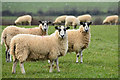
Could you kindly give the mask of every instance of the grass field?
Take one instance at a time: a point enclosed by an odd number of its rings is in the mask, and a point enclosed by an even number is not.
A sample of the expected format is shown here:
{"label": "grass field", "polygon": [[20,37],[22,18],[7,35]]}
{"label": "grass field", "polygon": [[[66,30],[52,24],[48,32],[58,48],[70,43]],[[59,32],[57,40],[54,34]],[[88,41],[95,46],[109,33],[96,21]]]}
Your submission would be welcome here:
{"label": "grass field", "polygon": [[[49,73],[49,65],[47,62],[47,61],[27,62],[23,63],[26,71],[26,73],[27,74],[23,75],[20,70],[19,64],[17,65],[16,70],[16,74],[11,74],[12,64],[14,63],[6,63],[5,60],[5,48],[3,44],[2,49],[2,77],[5,78],[118,78],[118,26],[111,25],[91,25],[91,41],[89,46],[90,47],[85,50],[84,49],[83,56],[83,64],[79,63],[75,63],[76,58],[74,53],[68,54],[66,56],[62,57],[59,58],[59,64],[61,72],[57,72],[56,67],[54,70],[53,68],[53,73]],[[53,33],[55,29],[53,28],[55,27],[51,26],[49,28],[49,34]],[[2,26],[3,30],[5,27],[6,26]],[[34,27],[36,26],[32,26],[30,27]],[[28,27],[30,26],[25,26]],[[22,27],[21,25],[20,27]]]}

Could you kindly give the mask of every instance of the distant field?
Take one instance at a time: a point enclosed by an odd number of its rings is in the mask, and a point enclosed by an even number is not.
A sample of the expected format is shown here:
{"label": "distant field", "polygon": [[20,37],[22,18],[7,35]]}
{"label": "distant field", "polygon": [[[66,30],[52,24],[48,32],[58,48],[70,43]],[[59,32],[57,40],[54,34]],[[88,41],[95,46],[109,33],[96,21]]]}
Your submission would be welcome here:
{"label": "distant field", "polygon": [[19,12],[23,11],[36,13],[38,10],[43,10],[45,13],[47,10],[51,10],[52,9],[58,11],[56,10],[61,10],[61,11],[65,9],[66,10],[67,10],[74,9],[72,8],[79,10],[77,11],[82,11],[91,10],[96,9],[94,8],[101,10],[99,11],[103,11],[105,12],[110,9],[111,10],[117,9],[118,5],[118,3],[116,2],[23,2],[25,3],[21,2],[6,2],[2,3],[2,10],[9,10],[13,12]]}
{"label": "distant field", "polygon": [[[6,63],[5,60],[5,48],[3,44],[2,49],[2,77],[5,78],[118,78],[118,26],[111,25],[91,25],[91,41],[88,49],[86,49],[83,53],[83,60],[84,60],[83,64],[79,63],[75,63],[76,58],[74,53],[68,54],[66,56],[59,58],[59,64],[61,72],[57,72],[56,67],[53,71],[53,73],[49,73],[49,65],[47,62],[47,61],[27,62],[23,63],[26,71],[26,73],[25,75],[21,74],[19,63],[16,68],[16,74],[11,74],[12,64],[14,63]],[[53,28],[55,27],[51,26],[49,28],[49,34],[53,33],[55,29]],[[2,26],[3,30],[6,26]],[[20,26],[18,27],[24,27],[26,26]],[[30,27],[32,27],[31,26],[27,26],[25,27]],[[36,26],[32,26],[33,27],[35,27]]]}

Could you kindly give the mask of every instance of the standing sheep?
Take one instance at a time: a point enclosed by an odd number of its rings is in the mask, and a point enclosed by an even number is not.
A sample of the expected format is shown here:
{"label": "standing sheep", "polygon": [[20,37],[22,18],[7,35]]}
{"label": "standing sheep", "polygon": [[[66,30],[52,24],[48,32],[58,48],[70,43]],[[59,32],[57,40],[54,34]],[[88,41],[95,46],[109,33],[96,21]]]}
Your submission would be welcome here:
{"label": "standing sheep", "polygon": [[80,22],[90,22],[91,20],[91,15],[87,14],[86,15],[82,15],[77,17],[78,18]]}
{"label": "standing sheep", "polygon": [[22,28],[14,26],[9,26],[4,29],[1,36],[1,44],[2,46],[3,42],[5,43],[6,51],[6,62],[10,62],[11,60],[10,53],[9,55],[10,42],[13,37],[18,34],[28,34],[39,35],[44,36],[42,35],[47,35],[48,28],[48,24],[52,23],[48,21],[39,21],[40,23],[39,27],[33,28]]}
{"label": "standing sheep", "polygon": [[24,22],[28,22],[29,24],[30,25],[31,25],[32,17],[29,15],[26,15],[18,17],[15,21],[15,25],[20,24],[22,24]]}
{"label": "standing sheep", "polygon": [[62,24],[60,23],[65,22],[65,20],[67,16],[68,15],[65,15],[57,17],[55,21],[54,20],[53,24]]}
{"label": "standing sheep", "polygon": [[73,26],[75,29],[78,24],[79,26],[79,20],[74,16],[67,16],[65,20],[65,26]]}
{"label": "standing sheep", "polygon": [[66,30],[70,28],[68,27],[60,26],[62,27],[56,27],[54,28],[58,31],[54,31],[56,32],[48,36],[42,36],[44,37],[40,36],[27,34],[19,34],[13,37],[10,44],[10,53],[13,57],[13,62],[14,60],[12,71],[12,73],[15,73],[15,68],[18,61],[20,62],[20,67],[23,74],[25,74],[25,72],[23,62],[28,61],[38,60],[42,59],[46,60],[44,59],[49,59],[51,63],[50,64],[50,68],[49,72],[52,72],[52,64],[54,60],[56,63],[58,72],[60,72],[58,64],[58,57],[63,56],[66,54],[68,47],[68,37],[66,31]]}
{"label": "standing sheep", "polygon": [[79,29],[77,30],[69,30],[67,31],[68,35],[68,52],[76,52],[76,63],[78,63],[79,54],[81,54],[81,63],[83,62],[82,55],[83,57],[82,52],[83,50],[87,48],[90,41],[90,36],[91,38],[90,34],[90,30],[89,25],[93,22],[87,22],[83,23],[85,22],[80,22],[81,25]]}
{"label": "standing sheep", "polygon": [[103,20],[103,24],[108,23],[111,25],[113,23],[115,23],[115,26],[117,22],[118,24],[118,15],[113,15],[111,16],[106,17],[104,21]]}

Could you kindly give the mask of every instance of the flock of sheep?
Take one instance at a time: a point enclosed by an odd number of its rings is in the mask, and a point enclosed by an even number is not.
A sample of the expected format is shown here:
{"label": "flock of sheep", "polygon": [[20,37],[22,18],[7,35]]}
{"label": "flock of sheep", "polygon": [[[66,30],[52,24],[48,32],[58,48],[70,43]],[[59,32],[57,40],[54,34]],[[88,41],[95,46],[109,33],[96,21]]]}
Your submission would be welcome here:
{"label": "flock of sheep", "polygon": [[[23,63],[26,61],[30,61],[41,60],[41,59],[45,60],[49,60],[50,64],[50,68],[49,72],[52,72],[52,66],[54,61],[56,62],[57,70],[59,73],[60,71],[58,64],[58,58],[65,55],[68,52],[76,52],[76,63],[78,63],[79,59],[78,59],[80,54],[81,64],[83,61],[82,55],[83,57],[82,51],[88,47],[90,40],[90,29],[89,25],[93,24],[92,23],[91,20],[92,20],[90,15],[87,14],[87,15],[78,16],[77,18],[74,16],[68,16],[66,15],[55,18],[57,19],[53,22],[47,21],[38,21],[40,22],[39,27],[31,28],[22,28],[15,26],[9,26],[4,29],[1,36],[1,46],[4,42],[6,49],[6,60],[7,62],[11,61],[11,54],[13,57],[13,62],[12,73],[15,73],[16,65],[19,60],[20,64],[21,71],[24,75],[25,73],[24,67]],[[31,24],[32,18],[30,15],[26,15],[18,18],[17,19],[15,22],[15,24],[20,24],[23,22],[28,22],[30,26]],[[114,22],[116,24],[118,21],[118,16],[116,15],[112,16],[110,16],[106,18],[103,22],[104,23],[110,23],[110,24]],[[48,35],[48,28],[50,24],[55,25],[56,31],[50,35]],[[80,25],[79,29],[75,29],[68,30],[70,27],[67,26],[72,26],[75,28],[77,26]],[[62,24],[63,21],[65,24],[65,26],[61,25],[57,26],[56,25],[61,24]]]}

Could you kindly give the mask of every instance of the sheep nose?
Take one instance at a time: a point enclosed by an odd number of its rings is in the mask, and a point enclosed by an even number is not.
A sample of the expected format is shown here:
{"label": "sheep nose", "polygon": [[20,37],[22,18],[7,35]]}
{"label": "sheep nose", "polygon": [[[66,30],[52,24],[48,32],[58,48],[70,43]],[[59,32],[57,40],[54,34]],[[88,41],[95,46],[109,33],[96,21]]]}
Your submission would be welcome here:
{"label": "sheep nose", "polygon": [[64,36],[65,35],[61,35],[62,39]]}
{"label": "sheep nose", "polygon": [[87,32],[88,32],[88,30],[84,30]]}
{"label": "sheep nose", "polygon": [[45,31],[47,30],[45,29],[44,29]]}

